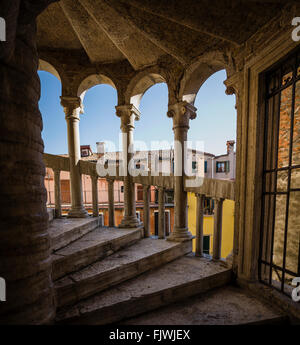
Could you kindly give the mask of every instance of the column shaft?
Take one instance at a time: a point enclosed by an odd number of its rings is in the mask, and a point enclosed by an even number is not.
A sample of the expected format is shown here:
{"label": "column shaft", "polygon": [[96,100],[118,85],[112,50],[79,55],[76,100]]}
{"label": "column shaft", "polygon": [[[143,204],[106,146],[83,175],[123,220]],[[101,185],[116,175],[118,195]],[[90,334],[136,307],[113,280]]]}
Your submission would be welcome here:
{"label": "column shaft", "polygon": [[121,119],[122,140],[123,148],[123,162],[124,184],[124,216],[119,227],[126,228],[132,228],[142,226],[136,215],[135,188],[132,177],[130,173],[130,169],[129,164],[133,157],[133,147],[134,143],[133,139],[134,121],[139,119],[139,113],[137,109],[132,105],[125,105],[121,106],[116,107],[117,114]]}
{"label": "column shaft", "polygon": [[146,237],[150,237],[151,233],[150,224],[150,186],[146,185],[144,185],[143,188],[143,200],[144,204],[143,213],[144,233],[145,238]]}
{"label": "column shaft", "polygon": [[201,194],[196,194],[197,200],[196,229],[196,246],[195,255],[198,256],[202,256],[203,254],[203,228],[204,208],[204,198],[205,196]]}
{"label": "column shaft", "polygon": [[60,218],[62,216],[61,203],[61,193],[60,174],[60,170],[53,170],[54,174],[54,180],[55,198],[55,216],[56,218]]}
{"label": "column shaft", "polygon": [[108,185],[108,203],[109,221],[109,226],[111,227],[115,227],[115,215],[114,210],[115,212],[114,197],[114,180],[110,179],[107,179]]}
{"label": "column shaft", "polygon": [[93,213],[93,217],[99,217],[99,211],[98,194],[98,176],[93,175],[91,176],[92,184],[92,195]]}
{"label": "column shaft", "polygon": [[79,127],[79,115],[81,108],[81,101],[79,97],[61,97],[61,103],[64,109],[66,115],[68,138],[68,146],[70,165],[70,173],[71,195],[71,209],[68,214],[69,217],[80,218],[87,217],[88,215],[83,205],[82,187],[82,183],[80,169],[80,150]]}
{"label": "column shaft", "polygon": [[213,249],[213,259],[218,260],[221,258],[221,254],[222,236],[222,221],[223,207],[223,203],[224,199],[215,198],[214,201],[215,205],[214,206],[214,228]]}
{"label": "column shaft", "polygon": [[159,206],[158,204],[159,209],[158,220],[158,238],[161,239],[165,238],[165,193],[164,188],[160,187],[159,186],[158,193],[158,200]]}
{"label": "column shaft", "polygon": [[46,207],[47,197],[46,190],[44,186],[45,168],[43,161],[44,144],[41,135],[43,124],[38,105],[40,94],[40,81],[37,73],[38,63],[38,57],[36,39],[36,25],[35,16],[47,6],[47,1],[35,3],[27,3],[18,1],[2,2],[1,7],[4,12],[10,34],[7,42],[1,42],[0,55],[0,121],[1,125],[0,142],[0,191],[1,210],[0,233],[0,276],[6,281],[6,302],[0,302],[0,324],[40,324],[51,323],[55,316],[55,305],[54,288],[51,277],[52,266],[51,261],[50,238],[48,230],[48,216]]}
{"label": "column shaft", "polygon": [[184,179],[185,163],[184,150],[187,139],[187,134],[189,127],[189,120],[196,118],[196,108],[186,102],[181,102],[168,107],[169,108],[167,116],[173,118],[174,144],[174,187],[175,215],[174,230],[168,238],[168,240],[175,241],[182,241],[189,240],[193,238],[192,234],[188,231],[187,216],[187,193],[184,189]]}

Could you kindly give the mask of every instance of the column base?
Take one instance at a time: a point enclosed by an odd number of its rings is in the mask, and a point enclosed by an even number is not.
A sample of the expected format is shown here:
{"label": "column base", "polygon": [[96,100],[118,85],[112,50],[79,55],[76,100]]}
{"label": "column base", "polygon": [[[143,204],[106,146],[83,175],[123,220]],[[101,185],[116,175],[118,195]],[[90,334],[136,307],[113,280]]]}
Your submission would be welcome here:
{"label": "column base", "polygon": [[139,221],[137,217],[131,216],[127,216],[123,218],[119,226],[119,228],[135,228],[143,226],[143,223]]}
{"label": "column base", "polygon": [[71,209],[68,213],[67,217],[70,218],[85,218],[89,217],[89,215],[87,211],[86,211],[84,207],[73,207],[75,208],[71,208]]}
{"label": "column base", "polygon": [[194,238],[195,238],[188,230],[188,228],[174,228],[173,232],[167,237],[168,242],[169,241],[180,242],[191,240]]}

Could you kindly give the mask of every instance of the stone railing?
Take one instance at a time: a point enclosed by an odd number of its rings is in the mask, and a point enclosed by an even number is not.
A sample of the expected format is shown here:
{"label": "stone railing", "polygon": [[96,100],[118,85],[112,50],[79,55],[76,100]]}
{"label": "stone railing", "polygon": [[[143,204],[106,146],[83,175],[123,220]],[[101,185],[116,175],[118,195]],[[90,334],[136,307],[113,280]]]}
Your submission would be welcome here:
{"label": "stone railing", "polygon": [[[196,255],[202,256],[203,252],[203,227],[204,205],[204,197],[211,197],[214,201],[214,226],[213,249],[213,259],[220,259],[221,255],[222,227],[223,202],[225,199],[234,200],[235,192],[235,185],[234,181],[216,179],[204,178],[201,185],[197,187],[185,187],[185,191],[193,193],[197,196],[196,236]],[[160,174],[159,176],[146,176],[138,175],[132,179],[134,184],[139,184],[143,186],[143,208],[144,218],[143,216],[145,238],[150,236],[150,187],[155,186],[158,190],[158,232],[159,238],[165,238],[165,190],[174,189],[174,180],[173,176],[164,176]],[[46,167],[52,168],[54,173],[55,207],[55,213],[56,217],[61,217],[61,212],[60,171],[70,171],[68,157],[57,156],[45,153],[43,157]],[[92,194],[93,216],[99,216],[98,189],[98,176],[96,170],[96,163],[80,160],[80,173],[91,176],[92,183]],[[110,176],[101,177],[106,179],[108,183],[108,200],[109,226],[115,226],[114,207],[114,181],[123,181],[124,177],[118,175],[114,177]],[[190,182],[195,178],[187,177],[184,181]],[[191,183],[186,183],[186,185],[191,185]]]}

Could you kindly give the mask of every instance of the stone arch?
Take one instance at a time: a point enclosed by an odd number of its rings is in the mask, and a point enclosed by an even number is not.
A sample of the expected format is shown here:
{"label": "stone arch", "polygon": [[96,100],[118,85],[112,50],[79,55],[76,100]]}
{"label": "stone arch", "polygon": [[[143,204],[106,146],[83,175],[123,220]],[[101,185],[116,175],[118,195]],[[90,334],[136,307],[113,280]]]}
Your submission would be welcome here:
{"label": "stone arch", "polygon": [[62,82],[61,76],[60,75],[57,70],[53,65],[46,61],[42,59],[39,59],[39,63],[38,70],[43,71],[45,71],[53,75],[61,82]]}
{"label": "stone arch", "polygon": [[223,53],[219,51],[215,52],[210,52],[204,55],[189,65],[185,72],[180,84],[179,99],[185,101],[194,105],[195,99],[199,90],[206,80],[212,75],[220,70],[225,69],[228,77],[232,72],[233,68],[229,61],[228,57]]}
{"label": "stone arch", "polygon": [[83,79],[79,85],[77,92],[77,95],[79,98],[80,96],[82,103],[86,92],[91,88],[97,85],[104,84],[111,85],[114,89],[118,90],[117,89],[114,82],[108,77],[102,74],[93,74],[91,75],[90,75],[84,79]]}
{"label": "stone arch", "polygon": [[165,83],[168,85],[166,78],[162,74],[155,71],[143,71],[143,72],[135,76],[130,82],[126,90],[125,95],[125,102],[128,104],[132,104],[138,109],[142,98],[145,92],[151,87],[156,84],[161,83]]}

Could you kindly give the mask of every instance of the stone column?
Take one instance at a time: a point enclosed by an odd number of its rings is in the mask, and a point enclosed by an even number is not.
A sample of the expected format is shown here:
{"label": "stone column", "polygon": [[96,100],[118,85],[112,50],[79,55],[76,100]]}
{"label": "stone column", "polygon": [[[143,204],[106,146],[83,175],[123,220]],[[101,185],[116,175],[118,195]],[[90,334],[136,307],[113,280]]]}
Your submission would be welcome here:
{"label": "stone column", "polygon": [[93,213],[93,217],[99,217],[99,212],[98,195],[98,176],[96,175],[91,175],[92,185],[92,197]]}
{"label": "stone column", "polygon": [[[236,158],[235,181],[235,195],[234,228],[233,248],[232,255],[232,268],[234,273],[238,276],[238,267],[240,263],[241,273],[242,271],[243,261],[242,257],[244,253],[239,252],[239,243],[240,239],[239,228],[240,221],[241,205],[240,201],[243,187],[241,171],[243,164],[241,159],[242,151],[242,138],[243,128],[242,126],[243,100],[242,96],[243,84],[244,79],[241,72],[234,74],[228,79],[223,82],[226,86],[226,95],[232,95],[234,94],[236,98],[236,102],[235,106],[237,114],[237,124],[236,147]],[[243,240],[241,237],[241,244]],[[254,273],[257,270],[253,270]]]}
{"label": "stone column", "polygon": [[129,173],[128,165],[130,161],[133,157],[133,147],[134,143],[133,139],[134,121],[139,120],[140,116],[139,112],[132,104],[128,105],[116,106],[116,113],[121,119],[122,142],[123,146],[123,163],[124,183],[124,216],[119,227],[124,228],[132,228],[139,227],[141,224],[136,215],[135,190],[133,181],[132,177]]}
{"label": "stone column", "polygon": [[163,187],[159,187],[158,190],[158,212],[159,210],[158,217],[158,238],[161,239],[165,238],[165,191]]}
{"label": "stone column", "polygon": [[150,186],[146,185],[144,185],[143,188],[143,201],[144,205],[143,212],[144,233],[144,237],[150,237],[151,233],[150,224]]}
{"label": "stone column", "polygon": [[61,205],[61,193],[60,174],[60,170],[53,170],[54,174],[54,179],[55,197],[55,216],[56,218],[60,218],[62,216]]}
{"label": "stone column", "polygon": [[115,212],[114,199],[114,180],[112,179],[107,179],[108,185],[108,203],[109,221],[109,227],[115,227],[115,215],[114,210]]}
{"label": "stone column", "polygon": [[224,199],[220,198],[214,198],[214,228],[213,249],[213,259],[218,261],[221,257],[222,234],[222,221],[223,207],[223,203]]}
{"label": "stone column", "polygon": [[43,1],[32,3],[25,3],[14,0],[0,1],[1,15],[5,17],[8,30],[8,37],[7,42],[1,42],[0,57],[0,162],[0,199],[1,203],[0,232],[0,276],[6,281],[6,302],[0,302],[0,324],[40,324],[51,323],[55,316],[55,304],[54,289],[51,276],[52,269],[51,264],[50,238],[48,230],[47,196],[44,184],[45,168],[43,161],[44,144],[41,136],[42,126],[42,119],[38,105],[40,94],[40,81],[37,73],[38,63],[38,56],[36,46],[36,16],[51,2]]}
{"label": "stone column", "polygon": [[195,255],[198,256],[203,256],[203,228],[204,208],[204,200],[205,196],[201,194],[196,194],[197,199],[196,228],[196,246]]}
{"label": "stone column", "polygon": [[70,173],[71,195],[71,209],[68,214],[68,217],[81,218],[87,217],[88,214],[83,205],[82,188],[82,183],[80,169],[80,157],[81,159],[80,150],[79,125],[79,115],[81,111],[81,101],[79,97],[61,97],[61,105],[63,106],[66,117],[67,124],[68,140],[68,146],[70,166]]}
{"label": "stone column", "polygon": [[184,190],[184,145],[187,140],[187,134],[189,127],[189,120],[196,118],[196,108],[185,101],[169,106],[167,116],[173,119],[174,142],[174,179],[175,219],[173,231],[168,238],[168,240],[175,241],[182,241],[189,240],[193,238],[192,234],[188,231],[187,220],[187,194]]}

